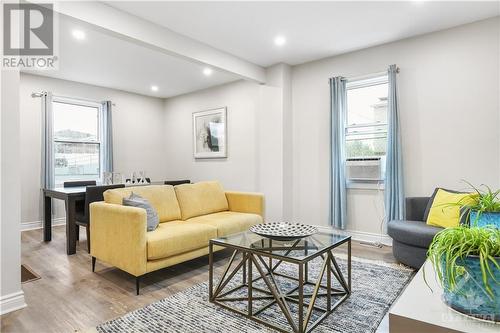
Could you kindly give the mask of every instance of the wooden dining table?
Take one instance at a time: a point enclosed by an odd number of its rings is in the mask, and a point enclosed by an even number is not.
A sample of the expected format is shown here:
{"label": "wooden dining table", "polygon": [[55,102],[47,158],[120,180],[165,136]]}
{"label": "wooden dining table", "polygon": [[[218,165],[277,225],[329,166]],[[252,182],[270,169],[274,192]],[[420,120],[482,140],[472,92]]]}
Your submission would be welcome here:
{"label": "wooden dining table", "polygon": [[76,243],[77,239],[76,232],[77,225],[76,224],[76,202],[78,201],[85,200],[86,190],[86,186],[78,186],[76,187],[60,187],[43,189],[44,197],[44,212],[43,235],[43,240],[46,242],[50,242],[52,238],[52,199],[57,199],[65,201],[66,221],[66,251],[68,255],[76,254]]}
{"label": "wooden dining table", "polygon": [[[86,186],[77,186],[75,187],[59,187],[43,189],[44,199],[44,211],[43,234],[43,240],[46,242],[50,242],[52,237],[52,199],[57,199],[65,201],[66,221],[66,253],[69,255],[76,254],[76,248],[77,237],[76,228],[76,202],[85,200],[86,192]],[[163,182],[152,182],[147,184],[125,184],[127,186],[163,185]]]}

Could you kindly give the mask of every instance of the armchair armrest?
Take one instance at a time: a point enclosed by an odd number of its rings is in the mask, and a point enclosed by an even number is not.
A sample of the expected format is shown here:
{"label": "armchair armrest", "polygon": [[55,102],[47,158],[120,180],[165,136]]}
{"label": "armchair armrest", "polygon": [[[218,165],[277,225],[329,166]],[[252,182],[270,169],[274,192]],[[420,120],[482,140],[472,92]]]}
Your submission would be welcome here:
{"label": "armchair armrest", "polygon": [[431,197],[406,197],[406,220],[417,221],[424,221],[424,216],[427,205]]}
{"label": "armchair armrest", "polygon": [[146,239],[147,221],[146,212],[144,209],[100,202],[95,202],[90,205],[90,223],[91,255],[131,274],[135,276],[139,276],[146,273],[146,264],[147,260]]}
{"label": "armchair armrest", "polygon": [[264,218],[264,195],[260,193],[241,192],[231,191],[225,191],[226,197],[229,207],[230,211],[246,213],[251,213],[259,215]]}

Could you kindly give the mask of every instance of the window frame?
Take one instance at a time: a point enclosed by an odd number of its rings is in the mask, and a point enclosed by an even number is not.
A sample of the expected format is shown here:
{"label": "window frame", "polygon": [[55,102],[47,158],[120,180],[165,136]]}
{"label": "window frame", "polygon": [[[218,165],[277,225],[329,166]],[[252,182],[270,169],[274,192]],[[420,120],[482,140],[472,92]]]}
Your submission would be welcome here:
{"label": "window frame", "polygon": [[[346,97],[349,90],[365,88],[389,83],[388,73],[377,73],[357,78],[347,79],[346,88]],[[349,125],[348,121],[349,115],[348,103],[346,100],[346,114],[344,118],[344,124],[345,150],[347,154],[347,138],[354,134],[349,134],[349,130],[366,127],[370,127],[385,126],[386,130],[383,132],[379,132],[386,134],[383,136],[377,136],[377,132],[361,132],[358,134],[372,134],[374,135],[373,139],[383,138],[387,138],[388,134],[387,121],[384,123],[374,122],[376,123],[357,124]],[[347,180],[347,187],[350,188],[366,189],[383,190],[385,186],[385,180],[375,181]],[[374,156],[362,156],[358,158],[368,158]],[[346,156],[345,159],[345,163],[350,158]],[[386,154],[381,156],[386,156],[387,152]]]}
{"label": "window frame", "polygon": [[[97,144],[99,147],[99,176],[95,179],[97,183],[102,182],[103,177],[104,159],[105,154],[104,150],[103,139],[105,134],[104,113],[102,103],[94,101],[57,95],[52,96],[52,110],[55,103],[74,105],[79,106],[97,108],[97,140],[93,141],[85,140],[61,140],[55,138],[55,133],[54,126],[52,126],[52,131],[51,135],[52,141],[52,151],[54,158],[52,165],[53,173],[53,182],[54,186],[62,186],[64,182],[58,183],[55,169],[55,157],[56,153],[55,151],[56,143],[91,144]],[[55,115],[52,111],[52,124],[55,124]]]}

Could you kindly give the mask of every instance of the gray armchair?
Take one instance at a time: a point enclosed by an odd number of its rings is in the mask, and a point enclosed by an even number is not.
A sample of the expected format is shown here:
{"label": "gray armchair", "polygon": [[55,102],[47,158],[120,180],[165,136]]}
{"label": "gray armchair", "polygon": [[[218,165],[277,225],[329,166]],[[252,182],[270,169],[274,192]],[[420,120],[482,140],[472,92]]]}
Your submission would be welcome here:
{"label": "gray armchair", "polygon": [[421,267],[425,261],[428,248],[437,232],[444,230],[441,228],[427,225],[425,221],[425,210],[431,197],[408,197],[406,200],[406,220],[393,220],[388,222],[388,233],[393,239],[393,243],[392,247],[394,257],[400,262],[404,264],[417,269]]}

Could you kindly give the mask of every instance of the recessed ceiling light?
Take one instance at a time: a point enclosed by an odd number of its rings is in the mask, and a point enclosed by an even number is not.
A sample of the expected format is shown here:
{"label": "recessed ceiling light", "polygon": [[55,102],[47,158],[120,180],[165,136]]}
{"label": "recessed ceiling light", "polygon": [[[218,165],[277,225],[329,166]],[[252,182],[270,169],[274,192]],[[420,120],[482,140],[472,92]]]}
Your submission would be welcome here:
{"label": "recessed ceiling light", "polygon": [[276,36],[274,40],[275,45],[278,46],[282,46],[286,44],[286,39],[285,37],[280,35],[281,36]]}
{"label": "recessed ceiling light", "polygon": [[210,76],[213,72],[214,71],[210,68],[207,67],[203,69],[203,74],[206,76]]}
{"label": "recessed ceiling light", "polygon": [[75,29],[75,30],[72,31],[72,34],[75,39],[80,40],[84,40],[86,37],[86,35],[84,31]]}
{"label": "recessed ceiling light", "polygon": [[152,91],[157,92],[159,90],[158,86],[154,85],[152,85],[151,88]]}

